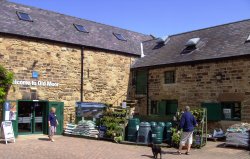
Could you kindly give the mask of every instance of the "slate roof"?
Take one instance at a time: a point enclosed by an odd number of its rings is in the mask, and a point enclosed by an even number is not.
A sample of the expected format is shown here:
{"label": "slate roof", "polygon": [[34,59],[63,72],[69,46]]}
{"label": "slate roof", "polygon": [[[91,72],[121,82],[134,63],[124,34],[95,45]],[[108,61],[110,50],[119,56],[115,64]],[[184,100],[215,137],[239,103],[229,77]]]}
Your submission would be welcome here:
{"label": "slate roof", "polygon": [[[87,20],[85,20],[53,12],[23,5],[1,0],[0,3],[0,33],[5,33],[31,37],[50,40],[62,42],[84,46],[99,48],[137,55],[141,55],[141,49],[140,42],[147,40],[152,39],[151,36],[138,33],[115,27],[102,24]],[[16,13],[18,11],[28,13],[32,18],[34,22],[20,21]],[[85,26],[89,33],[85,33],[77,31],[73,25],[73,23]],[[128,41],[121,41],[116,38],[112,33],[118,33],[122,34]]]}
{"label": "slate roof", "polygon": [[[205,60],[221,59],[222,58],[246,55],[250,54],[250,42],[246,43],[245,42],[250,33],[250,19],[241,21],[222,25],[209,28],[202,29],[194,31],[183,33],[170,36],[170,40],[168,41],[166,45],[157,45],[157,39],[144,42],[144,53],[146,56],[140,59],[138,59],[132,67],[137,68],[151,66],[167,65],[187,62],[191,62]],[[200,41],[197,46],[197,49],[190,53],[186,54],[180,54],[186,48],[185,45],[188,40],[192,38],[196,38],[199,37]]]}

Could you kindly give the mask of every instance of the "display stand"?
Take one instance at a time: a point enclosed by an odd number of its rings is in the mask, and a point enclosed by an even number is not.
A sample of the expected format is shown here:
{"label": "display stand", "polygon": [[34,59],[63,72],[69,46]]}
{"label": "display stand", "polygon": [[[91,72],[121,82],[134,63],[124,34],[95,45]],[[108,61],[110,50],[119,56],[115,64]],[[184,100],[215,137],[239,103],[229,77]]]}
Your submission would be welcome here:
{"label": "display stand", "polygon": [[102,118],[101,119],[101,126],[105,126],[106,127],[106,131],[104,136],[103,139],[107,138],[112,139],[113,139],[117,142],[123,141],[125,137],[125,128],[128,122],[128,120],[130,112],[130,107],[123,108],[121,107],[112,107],[111,109],[104,113],[104,114]]}
{"label": "display stand", "polygon": [[202,147],[206,145],[207,141],[207,112],[206,108],[203,108],[202,111],[202,120],[200,121],[198,121],[198,126],[195,132],[194,133],[194,142],[193,147],[201,148]]}
{"label": "display stand", "polygon": [[6,144],[8,144],[8,141],[13,141],[15,144],[15,138],[13,129],[12,124],[12,122],[10,121],[3,121],[1,124],[1,136],[5,141]]}

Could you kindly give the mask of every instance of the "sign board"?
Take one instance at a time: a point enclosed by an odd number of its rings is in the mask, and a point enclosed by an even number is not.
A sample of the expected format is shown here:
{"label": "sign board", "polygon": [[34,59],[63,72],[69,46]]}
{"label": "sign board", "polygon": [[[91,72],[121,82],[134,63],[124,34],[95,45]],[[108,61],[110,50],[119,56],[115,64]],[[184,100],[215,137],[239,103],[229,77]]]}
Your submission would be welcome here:
{"label": "sign board", "polygon": [[14,120],[16,120],[17,116],[16,102],[12,103],[14,102],[10,103],[12,102],[5,102],[4,105],[5,110],[4,114],[5,112],[4,119],[5,121]]}
{"label": "sign board", "polygon": [[33,80],[35,81],[31,80],[33,81],[27,80],[14,80],[13,83],[13,85],[29,86],[34,86],[49,87],[58,87],[59,85],[60,84],[55,82],[49,81],[37,81]]}
{"label": "sign board", "polygon": [[231,119],[232,118],[231,109],[223,109],[223,111],[225,119]]}
{"label": "sign board", "polygon": [[3,139],[4,139],[7,145],[8,141],[13,141],[15,144],[15,138],[13,129],[12,124],[12,122],[10,121],[3,121],[1,124],[1,134]]}
{"label": "sign board", "polygon": [[100,117],[103,113],[104,108],[106,107],[105,104],[101,103],[89,102],[77,102],[76,105],[77,110],[76,113],[77,117],[85,117],[100,118]]}
{"label": "sign board", "polygon": [[126,102],[122,102],[122,108],[125,109],[127,108],[127,103]]}

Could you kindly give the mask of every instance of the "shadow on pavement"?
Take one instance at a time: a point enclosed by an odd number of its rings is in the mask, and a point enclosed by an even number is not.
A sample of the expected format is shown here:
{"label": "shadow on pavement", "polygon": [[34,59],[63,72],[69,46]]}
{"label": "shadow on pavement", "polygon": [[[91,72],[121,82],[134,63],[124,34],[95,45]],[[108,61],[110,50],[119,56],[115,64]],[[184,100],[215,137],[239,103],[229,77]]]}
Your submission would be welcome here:
{"label": "shadow on pavement", "polygon": [[[180,155],[178,153],[174,151],[175,152],[171,151],[162,151],[162,155],[167,154],[176,155]],[[150,158],[154,158],[153,155],[141,155],[141,156]]]}
{"label": "shadow on pavement", "polygon": [[167,154],[176,155],[180,155],[176,152],[178,151],[162,151],[162,154]]}
{"label": "shadow on pavement", "polygon": [[155,158],[153,156],[149,155],[141,155],[141,156],[151,158]]}
{"label": "shadow on pavement", "polygon": [[227,145],[224,143],[220,144],[219,144],[215,147],[219,148],[223,148],[235,150],[248,150],[249,152],[249,148],[247,147],[239,146]]}
{"label": "shadow on pavement", "polygon": [[47,138],[38,138],[38,140],[45,141],[51,141]]}
{"label": "shadow on pavement", "polygon": [[0,144],[6,144],[6,142],[2,140],[1,142],[0,140]]}

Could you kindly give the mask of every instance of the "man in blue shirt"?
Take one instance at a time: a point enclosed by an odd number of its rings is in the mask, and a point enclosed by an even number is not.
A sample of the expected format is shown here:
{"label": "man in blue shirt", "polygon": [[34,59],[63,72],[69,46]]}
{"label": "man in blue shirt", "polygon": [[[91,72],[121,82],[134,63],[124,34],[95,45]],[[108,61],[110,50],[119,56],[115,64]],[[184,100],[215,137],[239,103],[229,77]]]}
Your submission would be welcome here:
{"label": "man in blue shirt", "polygon": [[53,137],[56,132],[56,126],[58,125],[58,121],[55,113],[56,111],[57,110],[53,107],[52,106],[51,111],[48,118],[49,133],[49,137],[50,141],[54,142],[55,140],[54,141]]}
{"label": "man in blue shirt", "polygon": [[181,136],[180,144],[178,153],[181,154],[182,147],[187,144],[188,147],[187,150],[186,154],[189,155],[190,153],[191,146],[193,141],[193,132],[195,127],[198,126],[198,125],[195,118],[190,111],[190,107],[188,106],[185,107],[185,111],[182,115],[180,123],[180,127],[183,131],[182,135]]}

